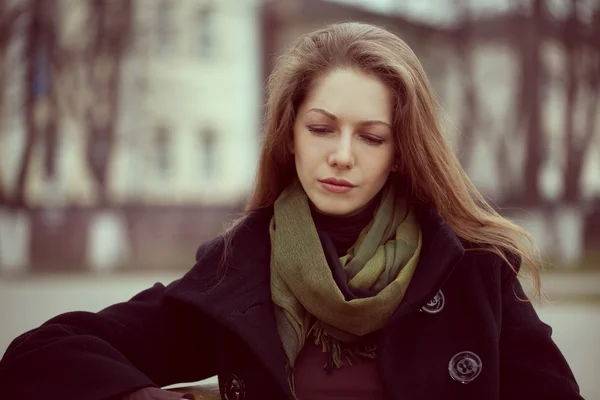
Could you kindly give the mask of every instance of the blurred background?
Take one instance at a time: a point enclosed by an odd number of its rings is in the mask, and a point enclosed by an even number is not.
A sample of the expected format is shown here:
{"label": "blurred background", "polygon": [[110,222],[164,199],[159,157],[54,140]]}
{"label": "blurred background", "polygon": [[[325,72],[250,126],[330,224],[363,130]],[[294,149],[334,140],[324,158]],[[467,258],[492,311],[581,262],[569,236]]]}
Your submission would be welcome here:
{"label": "blurred background", "polygon": [[298,35],[329,23],[352,20],[372,23],[388,28],[408,42],[420,59],[439,98],[447,133],[466,171],[480,189],[503,214],[526,227],[534,236],[548,264],[541,286],[552,301],[535,305],[543,320],[553,326],[556,340],[573,368],[586,399],[600,399],[600,351],[597,345],[600,329],[600,0],[79,0],[0,0],[0,355],[14,337],[61,312],[80,309],[96,311],[114,302],[123,301],[158,280],[168,284],[192,266],[196,246],[220,233],[229,221],[238,216],[250,191],[257,163],[264,100],[263,84],[272,67],[274,56]]}

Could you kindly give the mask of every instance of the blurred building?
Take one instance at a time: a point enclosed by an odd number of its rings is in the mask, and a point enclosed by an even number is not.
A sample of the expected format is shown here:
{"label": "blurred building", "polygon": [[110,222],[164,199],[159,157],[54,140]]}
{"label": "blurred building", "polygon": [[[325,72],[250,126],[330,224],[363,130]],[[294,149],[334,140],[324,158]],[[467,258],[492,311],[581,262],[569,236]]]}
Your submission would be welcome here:
{"label": "blurred building", "polygon": [[[257,158],[258,136],[261,114],[260,103],[262,90],[260,76],[261,55],[257,1],[213,0],[134,0],[133,41],[131,50],[127,52],[122,64],[116,142],[110,156],[106,185],[110,204],[131,203],[173,205],[238,203],[247,195],[252,183]],[[80,119],[67,115],[60,123],[60,140],[57,145],[56,172],[51,180],[45,177],[43,165],[43,141],[38,141],[28,177],[27,199],[31,206],[94,205],[97,201],[96,188],[85,162],[85,138]],[[89,11],[84,3],[71,0],[59,0],[61,36],[70,49],[78,46],[77,35],[85,36]],[[6,161],[18,153],[18,136],[23,137],[23,127],[16,120],[9,135],[15,136],[15,143],[2,146]],[[18,67],[9,82],[20,82]],[[2,165],[4,171],[16,170],[10,164]]]}
{"label": "blurred building", "polygon": [[[76,0],[57,0],[45,11],[58,21],[56,39],[65,50],[61,75],[57,79],[48,60],[41,60],[32,86],[36,84],[35,120],[41,127],[48,121],[52,96],[59,97],[61,112],[57,122],[56,143],[52,144],[53,166],[49,174],[47,163],[48,136],[40,130],[34,139],[25,182],[26,210],[0,214],[0,264],[9,269],[21,269],[31,265],[40,270],[77,269],[87,264],[99,269],[123,266],[188,268],[199,243],[221,232],[249,193],[257,164],[262,92],[261,71],[260,9],[257,1],[215,0],[132,0],[131,41],[118,67],[119,81],[114,141],[111,145],[101,139],[90,145],[93,135],[87,119],[103,114],[106,104],[94,103],[98,98],[86,82],[92,74],[110,74],[109,60],[99,57],[89,69],[89,48],[97,38],[90,37],[94,15],[89,3]],[[5,129],[0,137],[0,178],[9,193],[16,186],[20,157],[26,148],[28,127],[22,108],[27,96],[23,63],[29,19],[19,27],[10,45],[9,86]],[[90,162],[106,157],[105,180],[99,181]],[[25,15],[35,18],[34,11],[29,10]]]}
{"label": "blurred building", "polygon": [[256,1],[215,0],[136,0],[136,44],[124,67],[125,83],[123,88],[122,143],[117,155],[113,177],[115,197],[124,202],[132,200],[172,205],[185,204],[228,204],[240,202],[247,196],[251,187],[257,162],[258,136],[261,118],[260,100],[262,95],[260,73],[261,57],[260,28]]}

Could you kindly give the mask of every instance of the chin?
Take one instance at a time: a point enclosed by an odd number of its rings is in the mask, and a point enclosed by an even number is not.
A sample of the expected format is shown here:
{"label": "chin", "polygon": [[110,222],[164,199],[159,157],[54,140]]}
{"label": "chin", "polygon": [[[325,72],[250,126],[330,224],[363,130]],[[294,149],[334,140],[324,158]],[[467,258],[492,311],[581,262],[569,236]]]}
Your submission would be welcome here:
{"label": "chin", "polygon": [[344,211],[346,210],[334,209],[328,209],[326,208],[324,209],[320,207],[317,207],[318,210],[322,213],[328,215],[339,216],[343,216],[348,214],[351,212]]}
{"label": "chin", "polygon": [[360,209],[360,207],[353,207],[349,205],[343,204],[345,205],[340,206],[339,201],[336,205],[334,202],[313,202],[314,206],[316,207],[318,211],[324,214],[330,215],[341,216],[348,215],[352,214]]}

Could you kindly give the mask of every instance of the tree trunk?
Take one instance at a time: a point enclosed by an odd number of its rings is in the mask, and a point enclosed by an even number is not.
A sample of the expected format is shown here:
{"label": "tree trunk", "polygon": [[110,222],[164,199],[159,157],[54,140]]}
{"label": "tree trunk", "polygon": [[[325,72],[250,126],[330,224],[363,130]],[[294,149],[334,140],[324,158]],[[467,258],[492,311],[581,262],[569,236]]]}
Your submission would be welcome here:
{"label": "tree trunk", "polygon": [[576,202],[579,196],[579,177],[578,170],[582,167],[581,152],[575,141],[575,132],[574,119],[576,108],[576,104],[577,94],[579,90],[579,83],[577,77],[577,64],[579,33],[578,35],[579,25],[576,8],[576,0],[571,0],[571,11],[563,32],[563,44],[566,57],[565,78],[566,76],[565,95],[564,136],[564,147],[566,164],[563,175],[563,201],[570,202]]}
{"label": "tree trunk", "polygon": [[26,70],[24,77],[23,87],[25,88],[25,143],[18,170],[16,183],[14,192],[10,201],[11,205],[15,207],[22,208],[26,207],[27,201],[25,197],[26,183],[28,175],[35,142],[38,135],[37,128],[35,106],[36,108],[36,97],[35,88],[33,84],[35,78],[37,63],[37,53],[42,40],[43,30],[43,12],[44,0],[32,0],[29,24],[26,33],[26,39],[24,54],[24,62]]}
{"label": "tree trunk", "polygon": [[[592,34],[588,42],[582,33],[582,23],[577,13],[577,0],[571,0],[571,10],[569,18],[564,30],[563,43],[566,55],[566,79],[565,130],[565,153],[566,164],[563,176],[563,194],[562,199],[565,203],[574,204],[580,201],[582,197],[582,189],[581,185],[583,170],[593,137],[596,133],[596,126],[600,85],[600,80],[598,76],[600,72],[599,64],[598,49],[594,47],[594,37],[596,33],[592,28]],[[585,83],[588,87],[589,97],[586,112],[586,119],[583,132],[577,132],[575,128],[575,118],[578,95],[581,84],[577,68],[582,65],[585,69],[587,79]],[[583,48],[587,52],[592,52],[589,57],[582,58],[578,56]]]}
{"label": "tree trunk", "polygon": [[97,184],[99,205],[103,207],[108,205],[109,201],[107,194],[107,169],[114,141],[111,133],[106,126],[101,123],[94,122],[94,117],[90,116],[88,119],[88,133],[87,152],[86,152],[88,164],[93,177]]}
{"label": "tree trunk", "polygon": [[576,204],[581,198],[581,181],[584,162],[584,155],[582,149],[577,149],[573,148],[567,156],[567,161],[563,175],[563,202],[569,204]]}
{"label": "tree trunk", "polygon": [[[6,59],[5,61],[8,40],[3,36],[7,34],[1,27],[0,30],[0,139],[1,139],[3,132],[7,127],[6,121],[4,119],[4,102],[6,90],[6,74],[5,76],[6,69],[5,65]],[[6,200],[2,170],[2,166],[0,162],[0,205],[5,204]],[[2,4],[4,0],[0,0],[0,19],[4,11]]]}
{"label": "tree trunk", "polygon": [[0,206],[5,205],[7,202],[7,197],[5,193],[2,176],[2,169],[0,165]]}
{"label": "tree trunk", "polygon": [[45,178],[49,179],[53,179],[56,175],[57,154],[59,133],[57,128],[58,120],[58,114],[59,112],[52,95],[49,101],[49,107],[48,118],[44,127],[43,133],[44,135],[44,164]]}
{"label": "tree trunk", "polygon": [[[58,104],[58,86],[56,83],[59,79],[59,74],[61,73],[60,66],[63,61],[59,52],[57,34],[57,28],[59,25],[58,16],[48,17],[45,32],[45,46],[48,60],[47,67],[47,71],[49,79],[49,84],[46,96],[48,111],[45,119],[41,128],[44,136],[44,167],[45,177],[52,179],[56,176],[57,153],[60,133],[58,130],[58,126],[61,116]],[[46,10],[50,10],[56,8],[56,0],[44,0],[46,3]]]}
{"label": "tree trunk", "polygon": [[460,129],[461,127],[460,138],[457,148],[458,156],[464,169],[468,170],[476,138],[479,119],[479,108],[474,75],[475,75],[473,58],[472,31],[472,20],[469,0],[455,0],[455,5],[461,9],[461,15],[462,22],[456,36],[456,43],[459,60],[462,73],[461,77],[463,93],[461,118]]}
{"label": "tree trunk", "polygon": [[88,70],[91,88],[95,100],[88,111],[86,120],[88,127],[87,159],[93,176],[97,183],[100,206],[108,206],[110,202],[108,191],[107,173],[114,146],[115,140],[119,106],[119,92],[121,85],[121,71],[123,58],[130,44],[132,26],[133,4],[131,0],[122,0],[118,2],[114,2],[103,0],[94,0],[92,11],[92,20],[94,33],[91,62],[88,66]]}
{"label": "tree trunk", "polygon": [[[15,28],[17,20],[24,14],[27,9],[30,9],[30,4],[26,2],[8,7],[6,0],[0,0],[0,130],[8,129],[7,122],[4,113],[6,89],[6,73],[7,69],[6,62],[6,57],[9,46],[15,34]],[[4,186],[4,181],[0,178],[0,204],[5,204],[11,201],[8,191]],[[3,176],[0,172],[0,177]]]}
{"label": "tree trunk", "polygon": [[521,79],[521,90],[519,94],[524,101],[526,136],[526,147],[524,171],[524,185],[522,195],[524,204],[535,205],[540,204],[542,197],[540,191],[539,180],[541,167],[543,160],[542,150],[544,145],[543,141],[544,135],[542,124],[541,94],[543,83],[543,74],[545,73],[540,55],[541,47],[543,40],[542,33],[545,17],[545,0],[534,0],[531,21],[526,28],[526,36],[522,38],[521,55],[522,64]]}

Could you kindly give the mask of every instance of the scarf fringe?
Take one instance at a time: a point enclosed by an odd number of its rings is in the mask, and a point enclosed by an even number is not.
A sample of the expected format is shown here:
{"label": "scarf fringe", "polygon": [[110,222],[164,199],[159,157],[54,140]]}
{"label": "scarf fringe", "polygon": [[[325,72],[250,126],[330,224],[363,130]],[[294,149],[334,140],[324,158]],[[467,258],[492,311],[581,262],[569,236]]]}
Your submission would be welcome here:
{"label": "scarf fringe", "polygon": [[293,396],[294,400],[299,400],[296,394],[295,389],[295,380],[294,369],[290,368],[289,369],[289,364],[288,367],[288,382],[291,392]]}
{"label": "scarf fringe", "polygon": [[319,322],[316,322],[309,331],[308,335],[314,335],[314,343],[321,346],[322,352],[328,354],[323,368],[330,374],[334,368],[342,368],[347,363],[350,367],[360,357],[368,359],[375,359],[377,351],[377,342],[371,338],[366,338],[356,342],[349,343],[343,342],[331,336],[322,326]]}

